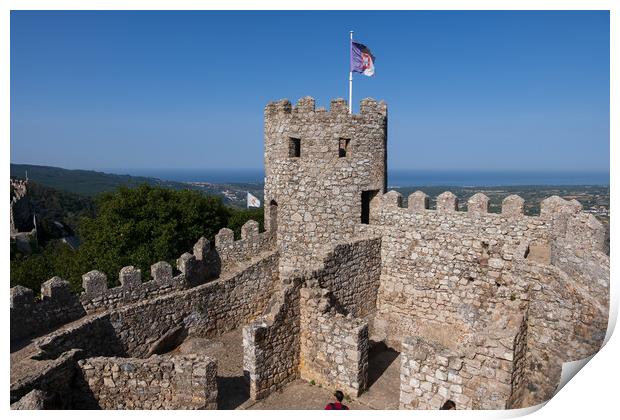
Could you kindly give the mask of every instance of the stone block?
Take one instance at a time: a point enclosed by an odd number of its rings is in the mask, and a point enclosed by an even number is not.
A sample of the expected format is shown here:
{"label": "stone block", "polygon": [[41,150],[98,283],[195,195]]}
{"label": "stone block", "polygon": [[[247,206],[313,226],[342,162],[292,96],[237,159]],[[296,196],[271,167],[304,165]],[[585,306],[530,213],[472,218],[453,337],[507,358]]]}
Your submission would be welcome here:
{"label": "stone block", "polygon": [[386,206],[391,207],[402,207],[402,193],[401,195],[398,191],[392,190],[387,193],[383,195],[383,202]]}
{"label": "stone block", "polygon": [[485,194],[481,193],[475,193],[468,201],[468,212],[475,214],[484,214],[488,213],[489,199]]}
{"label": "stone block", "polygon": [[554,214],[574,214],[580,211],[582,207],[580,203],[575,200],[568,201],[558,196],[551,196],[541,201],[540,210],[541,216],[551,216]]}
{"label": "stone block", "polygon": [[97,296],[102,295],[106,293],[108,289],[107,284],[107,276],[103,273],[97,270],[92,270],[82,276],[82,286],[86,294],[90,296]]}
{"label": "stone block", "polygon": [[512,194],[514,195],[510,195],[503,199],[502,204],[502,215],[509,217],[521,216],[524,212],[524,199],[517,195]]}
{"label": "stone block", "polygon": [[335,98],[337,99],[332,99],[330,102],[330,111],[329,109],[330,114],[335,115],[348,115],[349,112],[348,107],[348,103],[345,99],[341,98]]}
{"label": "stone block", "polygon": [[193,271],[195,267],[196,263],[196,257],[192,254],[186,252],[180,256],[177,260],[177,268],[180,272],[186,276],[186,278],[193,275]]}
{"label": "stone block", "polygon": [[211,247],[210,243],[205,237],[201,237],[196,243],[193,248],[193,253],[197,260],[204,261],[207,257],[210,251]]}
{"label": "stone block", "polygon": [[424,210],[429,209],[430,201],[428,195],[421,191],[416,191],[408,196],[408,209],[415,211],[420,211]]}
{"label": "stone block", "polygon": [[141,277],[141,271],[133,266],[126,266],[121,269],[119,273],[119,281],[122,287],[129,289],[137,288],[142,284]]}
{"label": "stone block", "polygon": [[26,305],[30,305],[34,303],[34,292],[30,289],[20,285],[10,288],[10,308],[25,306]]}
{"label": "stone block", "polygon": [[234,232],[230,229],[226,228],[222,228],[215,237],[215,247],[219,250],[228,248],[232,246],[234,242]]}
{"label": "stone block", "polygon": [[301,113],[311,113],[315,112],[315,100],[313,97],[307,96],[306,97],[300,98],[297,102],[295,108],[296,112]]}
{"label": "stone block", "polygon": [[458,198],[452,192],[446,191],[437,197],[436,207],[437,211],[444,212],[450,212],[458,210]]}
{"label": "stone block", "polygon": [[154,280],[158,282],[164,282],[166,283],[171,281],[173,277],[173,271],[172,266],[168,263],[164,261],[161,261],[151,265],[151,275]]}
{"label": "stone block", "polygon": [[258,237],[259,233],[259,223],[253,220],[249,220],[242,226],[241,231],[241,238],[245,240],[253,239]]}
{"label": "stone block", "polygon": [[59,277],[55,276],[41,285],[41,293],[42,297],[46,298],[55,299],[68,299],[71,295],[69,282],[64,280]]}

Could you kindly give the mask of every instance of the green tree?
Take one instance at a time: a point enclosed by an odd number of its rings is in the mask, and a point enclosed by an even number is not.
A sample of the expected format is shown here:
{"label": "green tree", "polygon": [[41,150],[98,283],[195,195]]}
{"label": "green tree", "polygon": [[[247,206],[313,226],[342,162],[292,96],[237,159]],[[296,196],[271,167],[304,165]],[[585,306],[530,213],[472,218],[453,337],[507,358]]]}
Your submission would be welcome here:
{"label": "green tree", "polygon": [[72,290],[76,292],[81,289],[81,274],[87,271],[83,271],[86,266],[80,259],[80,255],[76,253],[67,245],[58,240],[50,241],[39,254],[25,255],[18,252],[12,252],[11,265],[11,286],[20,285],[30,288],[38,293],[42,283],[54,276],[59,276],[70,281]]}
{"label": "green tree", "polygon": [[97,198],[97,216],[93,218],[84,218],[80,226],[80,233],[83,243],[79,251],[83,259],[91,263],[91,269],[97,269],[106,273],[111,285],[117,283],[116,275],[123,266],[133,265],[141,269],[145,277],[149,274],[150,265],[163,259],[174,265],[175,260],[184,252],[189,251],[200,236],[204,236],[210,239],[227,223],[229,211],[218,198],[204,195],[197,191],[185,190],[178,191],[144,184],[134,189],[120,187],[115,193],[104,193]]}
{"label": "green tree", "polygon": [[[160,261],[168,261],[174,268],[176,259],[183,253],[190,251],[197,240],[203,235],[211,241],[221,228],[230,227],[239,238],[241,226],[250,219],[256,220],[263,230],[263,209],[242,210],[225,207],[219,198],[191,190],[175,190],[145,185],[135,188],[121,187],[114,192],[104,193],[96,198],[94,216],[82,216],[79,226],[80,247],[76,252],[59,240],[51,240],[42,246],[39,253],[31,255],[23,255],[11,247],[11,286],[19,284],[38,291],[43,282],[56,275],[69,281],[74,292],[81,291],[81,276],[91,270],[98,270],[107,274],[110,286],[118,285],[118,273],[122,267],[132,265],[142,270],[144,279],[149,277],[151,264]],[[82,214],[78,205],[74,214]],[[53,198],[49,197],[48,202],[52,202]]]}

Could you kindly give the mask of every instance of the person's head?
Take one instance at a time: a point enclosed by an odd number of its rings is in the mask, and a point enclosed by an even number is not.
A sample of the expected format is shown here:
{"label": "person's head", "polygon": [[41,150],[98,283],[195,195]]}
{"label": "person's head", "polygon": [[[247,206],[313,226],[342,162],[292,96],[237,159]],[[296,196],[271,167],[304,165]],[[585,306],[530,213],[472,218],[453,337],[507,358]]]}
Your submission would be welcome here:
{"label": "person's head", "polygon": [[456,410],[456,404],[451,400],[447,400],[442,406],[440,409],[441,410]]}
{"label": "person's head", "polygon": [[342,391],[338,390],[337,389],[334,393],[334,397],[336,398],[338,402],[342,402],[344,395]]}

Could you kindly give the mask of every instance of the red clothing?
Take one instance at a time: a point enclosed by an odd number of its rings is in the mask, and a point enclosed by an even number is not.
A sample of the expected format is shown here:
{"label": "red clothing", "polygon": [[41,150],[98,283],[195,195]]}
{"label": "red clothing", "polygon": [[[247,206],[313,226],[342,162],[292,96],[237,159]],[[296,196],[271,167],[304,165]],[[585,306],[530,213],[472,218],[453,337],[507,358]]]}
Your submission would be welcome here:
{"label": "red clothing", "polygon": [[334,403],[329,403],[325,406],[325,410],[347,410],[349,409],[346,405],[342,404],[339,402],[332,402]]}

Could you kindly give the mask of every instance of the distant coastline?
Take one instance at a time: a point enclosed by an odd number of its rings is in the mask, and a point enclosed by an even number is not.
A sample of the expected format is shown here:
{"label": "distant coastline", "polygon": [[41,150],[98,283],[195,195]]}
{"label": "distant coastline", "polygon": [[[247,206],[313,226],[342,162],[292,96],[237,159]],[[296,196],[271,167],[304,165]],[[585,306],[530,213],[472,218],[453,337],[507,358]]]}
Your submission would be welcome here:
{"label": "distant coastline", "polygon": [[[463,170],[441,171],[405,170],[395,169],[388,172],[388,187],[429,186],[491,187],[498,186],[547,186],[570,185],[586,185],[609,186],[609,172],[577,172],[507,171],[467,171]],[[251,183],[262,184],[264,180],[264,169],[101,169],[105,172],[124,175],[152,177],[167,181],[186,182],[204,182],[220,184],[225,183]]]}

